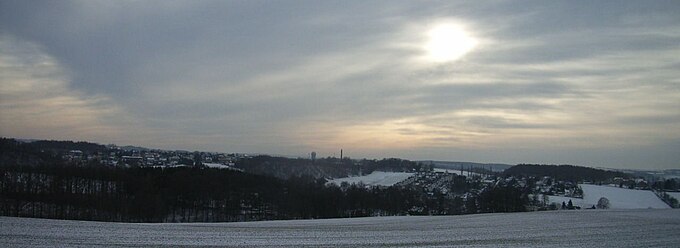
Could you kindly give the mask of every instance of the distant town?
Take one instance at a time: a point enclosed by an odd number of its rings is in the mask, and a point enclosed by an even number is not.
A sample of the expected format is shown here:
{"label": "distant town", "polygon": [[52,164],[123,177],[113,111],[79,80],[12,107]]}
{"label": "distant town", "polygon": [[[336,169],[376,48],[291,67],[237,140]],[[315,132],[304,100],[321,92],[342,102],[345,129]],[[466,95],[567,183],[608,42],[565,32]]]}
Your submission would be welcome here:
{"label": "distant town", "polygon": [[206,152],[194,152],[177,150],[175,151],[161,150],[127,146],[106,145],[105,151],[85,152],[81,150],[71,150],[62,155],[63,159],[76,165],[96,163],[111,166],[119,166],[130,167],[134,166],[149,167],[193,166],[199,164],[216,164],[226,166],[233,167],[238,160],[249,157],[248,155],[235,153],[228,154],[224,153]]}
{"label": "distant town", "polygon": [[290,158],[262,155],[189,151],[172,151],[129,146],[103,145],[85,142],[59,141],[26,141],[3,138],[0,175],[4,175],[0,183],[0,215],[11,216],[111,221],[178,222],[213,221],[234,221],[398,215],[448,215],[505,212],[623,208],[678,208],[680,183],[672,170],[655,174],[639,171],[637,175],[624,172],[569,165],[539,165],[525,164],[513,165],[431,161],[412,161],[394,158],[376,160],[327,157],[318,159],[313,151],[308,158]]}

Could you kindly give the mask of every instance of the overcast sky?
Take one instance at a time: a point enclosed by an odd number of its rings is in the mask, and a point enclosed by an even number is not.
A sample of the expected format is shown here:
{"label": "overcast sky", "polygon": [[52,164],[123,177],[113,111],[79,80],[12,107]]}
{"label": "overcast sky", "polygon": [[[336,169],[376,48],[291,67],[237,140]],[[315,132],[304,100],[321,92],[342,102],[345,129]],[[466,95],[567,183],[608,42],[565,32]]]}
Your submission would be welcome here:
{"label": "overcast sky", "polygon": [[[305,156],[315,150],[321,157],[338,155],[341,148],[352,158],[401,158],[483,162],[572,164],[619,168],[680,168],[680,1],[484,1],[484,5],[471,1],[142,1],[1,1],[0,6],[0,135],[5,137],[88,141],[169,149],[257,153]],[[447,48],[454,48],[456,56],[446,57]]]}

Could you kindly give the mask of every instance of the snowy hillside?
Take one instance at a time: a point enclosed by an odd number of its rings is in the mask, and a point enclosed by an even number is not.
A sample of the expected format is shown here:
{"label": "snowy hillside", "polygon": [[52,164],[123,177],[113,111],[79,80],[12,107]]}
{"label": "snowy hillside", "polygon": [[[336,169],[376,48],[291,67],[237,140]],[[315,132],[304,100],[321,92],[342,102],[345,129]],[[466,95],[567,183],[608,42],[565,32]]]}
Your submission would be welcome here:
{"label": "snowy hillside", "polygon": [[559,204],[572,200],[573,205],[587,208],[596,205],[601,197],[604,197],[608,199],[610,204],[610,208],[615,209],[643,209],[647,208],[662,209],[671,208],[655,195],[652,191],[646,190],[638,190],[621,188],[610,186],[603,186],[587,184],[578,184],[583,189],[584,195],[584,199],[555,196],[549,196],[550,201]]}
{"label": "snowy hillside", "polygon": [[394,172],[389,172],[375,171],[369,175],[350,177],[333,179],[328,182],[334,184],[339,185],[343,182],[346,182],[350,184],[358,184],[359,182],[363,182],[363,184],[375,186],[391,186],[404,180],[414,175],[414,173]]}
{"label": "snowy hillside", "polygon": [[205,166],[209,168],[227,169],[231,170],[242,171],[241,169],[233,167],[228,165],[213,163],[201,163]]}
{"label": "snowy hillside", "polygon": [[235,247],[560,247],[677,247],[680,241],[680,210],[673,209],[659,210],[642,209],[634,210],[550,211],[518,213],[465,215],[459,216],[408,216],[307,220],[268,221],[231,223],[169,223],[157,224],[135,223],[114,223],[6,217],[0,217],[0,247],[150,247],[173,246],[181,247],[196,246]]}

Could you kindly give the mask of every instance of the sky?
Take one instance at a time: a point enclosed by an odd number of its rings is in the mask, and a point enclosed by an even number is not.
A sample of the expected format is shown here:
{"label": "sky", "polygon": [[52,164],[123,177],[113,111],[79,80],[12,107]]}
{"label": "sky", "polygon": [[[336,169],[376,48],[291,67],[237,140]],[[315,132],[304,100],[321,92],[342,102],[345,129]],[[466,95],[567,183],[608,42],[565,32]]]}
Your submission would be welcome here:
{"label": "sky", "polygon": [[135,145],[154,148],[306,156],[314,150],[320,157],[345,155],[354,158],[396,157],[415,160],[439,160],[508,163],[574,164],[597,167],[650,169],[680,168],[680,14],[680,1],[462,1],[26,1],[0,0],[0,137],[90,141],[104,144]]}

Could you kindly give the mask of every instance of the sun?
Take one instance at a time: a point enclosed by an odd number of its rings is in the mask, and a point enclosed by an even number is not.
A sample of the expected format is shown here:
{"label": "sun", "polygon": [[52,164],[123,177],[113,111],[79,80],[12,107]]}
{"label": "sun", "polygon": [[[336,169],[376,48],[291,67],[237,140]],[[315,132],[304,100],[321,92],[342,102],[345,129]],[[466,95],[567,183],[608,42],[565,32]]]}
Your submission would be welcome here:
{"label": "sun", "polygon": [[437,62],[448,62],[455,61],[461,58],[477,46],[478,41],[460,26],[453,24],[441,24],[434,27],[427,32],[427,41],[424,48],[427,53],[427,58],[432,61]]}

